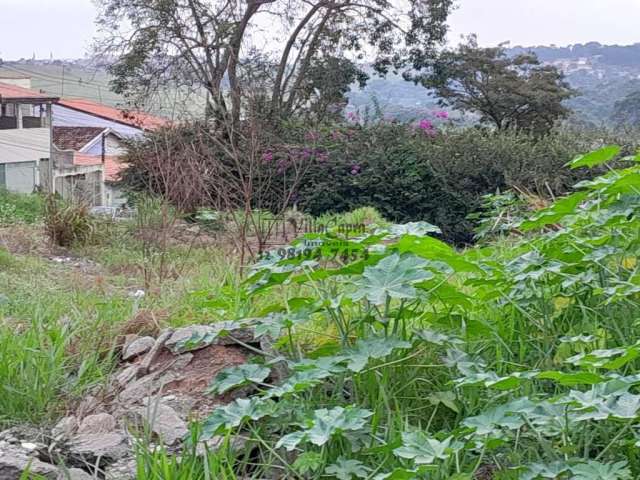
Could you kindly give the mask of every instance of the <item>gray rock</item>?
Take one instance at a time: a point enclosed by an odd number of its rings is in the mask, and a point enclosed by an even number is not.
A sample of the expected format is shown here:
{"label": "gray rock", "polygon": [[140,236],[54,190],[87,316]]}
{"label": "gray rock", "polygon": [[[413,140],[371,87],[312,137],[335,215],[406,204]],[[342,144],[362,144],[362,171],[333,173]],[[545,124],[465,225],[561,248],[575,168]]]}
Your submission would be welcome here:
{"label": "gray rock", "polygon": [[129,366],[120,372],[118,374],[115,379],[116,382],[119,387],[124,387],[131,382],[135,380],[138,376],[140,369],[139,365],[133,365]]}
{"label": "gray rock", "polygon": [[154,376],[148,375],[128,384],[126,388],[122,391],[118,397],[118,400],[123,403],[128,404],[139,402],[143,398],[147,396],[152,395],[156,392],[159,386],[154,384]]}
{"label": "gray rock", "polygon": [[0,445],[0,480],[15,480],[21,478],[21,476],[27,469],[31,475],[39,475],[48,479],[56,479],[58,475],[58,469],[54,466],[31,456],[21,448],[2,442]]}
{"label": "gray rock", "polygon": [[78,434],[100,434],[113,432],[116,427],[116,422],[113,416],[107,413],[98,413],[100,414],[91,415],[84,418],[81,423],[78,430]]}
{"label": "gray rock", "polygon": [[165,445],[170,446],[175,444],[185,437],[188,432],[187,424],[176,412],[174,409],[163,403],[152,399],[146,399],[146,406],[134,409],[133,412],[139,421],[148,426],[151,431],[156,434]]}
{"label": "gray rock", "polygon": [[155,342],[153,346],[145,356],[140,364],[140,368],[138,372],[139,376],[145,375],[149,372],[151,367],[155,362],[160,355],[166,343],[170,338],[173,334],[173,330],[169,329],[162,332]]}
{"label": "gray rock", "polygon": [[176,329],[168,339],[165,344],[166,348],[177,354],[200,349],[205,347],[208,345],[185,346],[180,344],[186,341],[197,335],[197,336],[202,337],[209,334],[214,335],[216,330],[212,327],[207,325],[193,325],[177,329]]}
{"label": "gray rock", "polygon": [[81,469],[77,468],[72,468],[70,469],[65,469],[59,473],[58,480],[93,480],[96,478],[87,472]]}
{"label": "gray rock", "polygon": [[68,416],[61,419],[52,429],[52,437],[59,439],[62,438],[70,438],[75,432],[78,426],[78,422],[75,416]]}
{"label": "gray rock", "polygon": [[80,434],[75,436],[71,441],[69,445],[69,450],[72,455],[80,458],[90,463],[94,463],[96,459],[101,458],[110,461],[115,461],[124,458],[130,451],[125,435],[117,432],[102,434]]}
{"label": "gray rock", "polygon": [[240,328],[232,331],[227,335],[222,335],[216,338],[215,344],[224,346],[239,345],[238,341],[244,343],[249,344],[256,343],[254,332],[253,328]]}
{"label": "gray rock", "polygon": [[126,460],[121,460],[107,467],[105,471],[105,480],[136,480],[137,476],[137,468],[135,460],[129,459],[124,459]]}
{"label": "gray rock", "polygon": [[138,338],[126,346],[123,350],[123,360],[128,360],[136,357],[146,353],[154,347],[156,340],[149,336]]}

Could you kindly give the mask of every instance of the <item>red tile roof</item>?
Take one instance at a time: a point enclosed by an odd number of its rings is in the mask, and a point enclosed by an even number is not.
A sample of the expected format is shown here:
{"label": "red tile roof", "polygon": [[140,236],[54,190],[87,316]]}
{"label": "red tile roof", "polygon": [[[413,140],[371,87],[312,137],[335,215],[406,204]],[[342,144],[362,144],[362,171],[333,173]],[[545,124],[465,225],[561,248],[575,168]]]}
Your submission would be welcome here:
{"label": "red tile roof", "polygon": [[142,129],[149,130],[165,126],[171,123],[168,119],[137,111],[133,111],[104,105],[83,99],[77,99],[65,98],[59,100],[57,104],[79,111],[91,114],[101,118]]}
{"label": "red tile roof", "polygon": [[27,102],[34,101],[54,101],[58,99],[58,97],[40,93],[34,90],[29,89],[6,83],[0,82],[0,101],[11,100],[13,101],[20,100]]}
{"label": "red tile roof", "polygon": [[79,151],[90,142],[103,132],[106,128],[98,127],[69,127],[53,126],[53,142],[55,146],[62,150],[72,150]]}
{"label": "red tile roof", "polygon": [[[120,180],[119,174],[127,168],[127,164],[123,163],[118,156],[107,156],[104,157],[105,162],[104,169],[104,179],[108,182],[116,182]],[[91,166],[100,165],[102,162],[102,157],[98,155],[92,155],[77,153],[74,156],[74,165],[83,166]]]}

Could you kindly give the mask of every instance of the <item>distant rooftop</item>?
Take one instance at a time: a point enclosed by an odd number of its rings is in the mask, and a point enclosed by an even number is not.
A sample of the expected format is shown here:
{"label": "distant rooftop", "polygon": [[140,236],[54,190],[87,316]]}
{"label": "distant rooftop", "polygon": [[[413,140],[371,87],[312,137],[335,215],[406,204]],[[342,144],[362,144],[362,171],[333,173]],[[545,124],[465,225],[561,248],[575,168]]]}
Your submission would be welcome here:
{"label": "distant rooftop", "polygon": [[53,129],[53,142],[55,146],[62,150],[72,150],[79,151],[106,130],[104,127],[76,127],[54,126]]}
{"label": "distant rooftop", "polygon": [[150,130],[170,124],[170,120],[142,112],[112,107],[104,105],[84,99],[63,98],[58,101],[58,104],[71,109],[91,114],[98,117],[146,130]]}
{"label": "distant rooftop", "polygon": [[55,101],[59,99],[57,97],[41,93],[34,90],[21,87],[6,83],[0,82],[0,102],[4,102],[8,100],[13,102],[20,101],[27,103],[36,103],[44,101]]}

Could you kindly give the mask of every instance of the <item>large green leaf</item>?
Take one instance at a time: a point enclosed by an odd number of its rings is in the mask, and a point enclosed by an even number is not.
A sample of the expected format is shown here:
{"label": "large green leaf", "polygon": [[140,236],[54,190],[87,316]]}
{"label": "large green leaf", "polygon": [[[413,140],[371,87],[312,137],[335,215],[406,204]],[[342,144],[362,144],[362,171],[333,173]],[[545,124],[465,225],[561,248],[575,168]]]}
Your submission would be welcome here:
{"label": "large green leaf", "polygon": [[204,422],[202,436],[205,439],[210,438],[219,433],[238,427],[247,421],[251,420],[255,421],[267,416],[277,413],[277,405],[271,400],[254,397],[249,399],[241,398],[234,401],[224,406],[216,408]]}
{"label": "large green leaf", "polygon": [[358,372],[362,371],[366,366],[370,359],[381,359],[391,354],[396,349],[407,349],[411,347],[411,343],[397,338],[389,337],[381,337],[364,340],[359,340],[352,348],[345,350],[344,355],[348,362],[347,366],[351,371]]}
{"label": "large green leaf", "polygon": [[225,369],[218,373],[210,385],[209,392],[216,394],[222,394],[236,387],[246,385],[252,383],[261,383],[270,375],[270,369],[264,366],[253,364],[243,364],[241,365],[232,367]]}
{"label": "large green leaf", "polygon": [[334,476],[340,480],[350,480],[355,477],[360,478],[368,478],[371,469],[366,467],[362,462],[355,460],[350,460],[340,457],[335,463],[326,468],[326,473]]}
{"label": "large green leaf", "polygon": [[611,145],[610,146],[606,146],[600,149],[584,155],[580,155],[566,165],[573,169],[583,167],[593,167],[611,161],[620,153],[621,149],[619,146]]}
{"label": "large green leaf", "polygon": [[585,463],[580,463],[570,468],[573,474],[572,480],[627,480],[632,478],[631,472],[627,467],[627,463],[624,461],[606,464],[591,460]]}
{"label": "large green leaf", "polygon": [[576,192],[555,202],[552,206],[540,211],[530,219],[523,221],[519,226],[520,230],[525,231],[541,228],[548,225],[557,223],[566,217],[577,213],[577,207],[587,198],[588,192]]}
{"label": "large green leaf", "polygon": [[359,289],[352,295],[355,300],[365,298],[374,304],[383,305],[388,298],[399,299],[409,299],[416,298],[416,290],[413,285],[419,282],[433,277],[433,273],[424,270],[427,262],[413,255],[403,255],[393,254],[384,258],[375,265],[366,267],[361,278],[355,282]]}
{"label": "large green leaf", "polygon": [[363,430],[366,425],[366,421],[373,413],[368,410],[358,408],[354,406],[336,407],[332,409],[320,409],[315,411],[312,418],[309,422],[310,426],[308,428],[285,435],[276,443],[276,448],[284,447],[290,452],[303,442],[309,442],[315,445],[320,446],[324,445],[335,435],[341,435],[347,432],[355,432]]}
{"label": "large green leaf", "polygon": [[402,439],[403,443],[401,447],[394,449],[394,454],[399,457],[412,460],[418,465],[431,464],[438,460],[447,460],[452,452],[451,447],[452,436],[441,442],[435,439],[428,437],[423,431],[409,432],[402,433]]}

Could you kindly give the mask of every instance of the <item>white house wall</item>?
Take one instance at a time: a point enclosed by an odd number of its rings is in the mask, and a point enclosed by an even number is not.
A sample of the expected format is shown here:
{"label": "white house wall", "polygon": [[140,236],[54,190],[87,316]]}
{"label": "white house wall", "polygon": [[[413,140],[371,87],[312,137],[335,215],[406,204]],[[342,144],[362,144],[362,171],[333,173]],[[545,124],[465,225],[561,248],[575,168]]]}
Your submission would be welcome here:
{"label": "white house wall", "polygon": [[7,163],[11,163],[37,161],[42,158],[50,158],[50,132],[49,128],[33,128],[31,129],[14,129],[0,130],[0,164]]}
{"label": "white house wall", "polygon": [[7,189],[14,192],[21,193],[32,193],[37,185],[37,171],[36,162],[21,162],[19,163],[4,164],[5,172],[5,180]]}
{"label": "white house wall", "polygon": [[120,123],[101,118],[93,115],[65,107],[61,105],[53,104],[53,126],[81,127],[97,127],[110,128],[125,137],[131,137],[140,135],[144,132],[141,129],[124,125]]}

